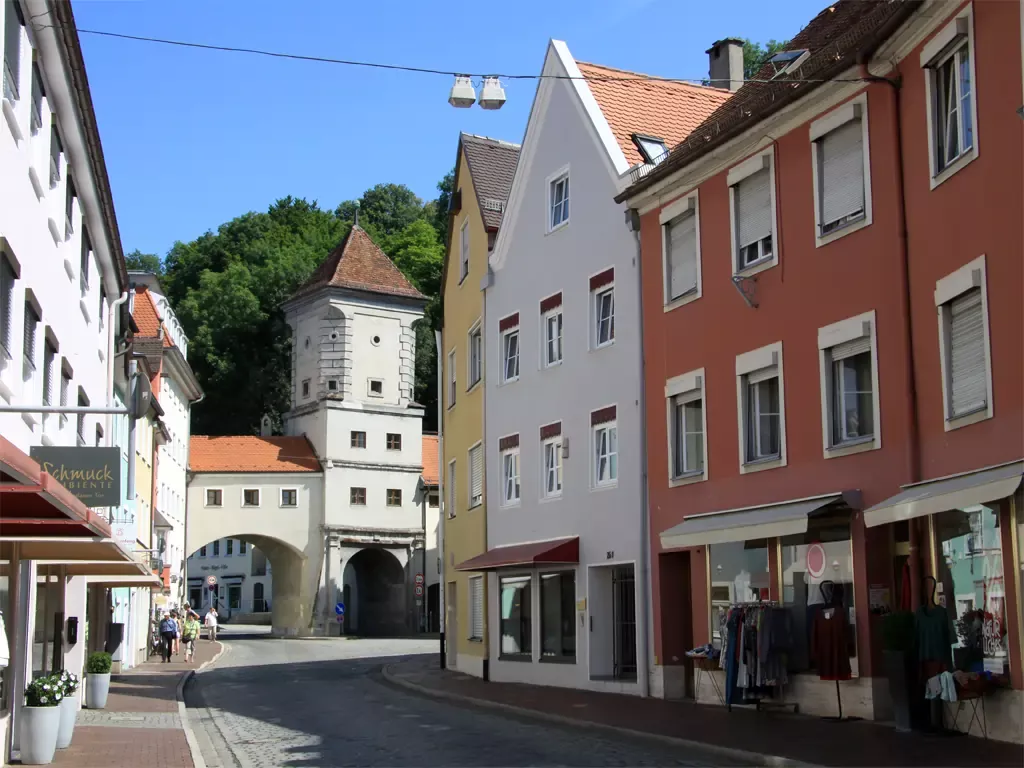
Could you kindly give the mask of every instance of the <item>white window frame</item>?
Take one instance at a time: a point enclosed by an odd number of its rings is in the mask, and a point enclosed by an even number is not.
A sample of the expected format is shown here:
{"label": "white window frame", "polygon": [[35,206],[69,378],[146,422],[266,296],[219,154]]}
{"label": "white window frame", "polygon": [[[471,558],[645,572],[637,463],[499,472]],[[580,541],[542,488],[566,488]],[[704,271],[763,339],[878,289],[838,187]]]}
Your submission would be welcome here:
{"label": "white window frame", "polygon": [[[938,319],[940,361],[944,425],[945,432],[970,425],[994,417],[994,407],[990,325],[990,310],[988,301],[986,256],[983,254],[937,282],[934,297]],[[952,413],[952,392],[950,350],[950,303],[959,296],[975,288],[980,289],[981,294],[986,374],[986,407],[957,416]]]}
{"label": "white window frame", "polygon": [[[561,498],[564,486],[564,473],[562,443],[562,434],[541,441],[540,463],[541,474],[540,495],[542,500],[552,500]],[[556,490],[549,492],[547,482],[550,469],[547,462],[549,450],[553,452],[555,463],[554,470],[558,479],[559,486]]]}
{"label": "white window frame", "polygon": [[[467,639],[474,642],[482,642],[486,624],[485,620],[486,602],[485,583],[483,575],[469,576],[469,631]],[[481,629],[480,635],[476,634],[474,626],[479,622]],[[474,593],[474,589],[479,590]]]}
{"label": "white window frame", "polygon": [[[204,490],[204,507],[209,508],[223,508],[223,500],[224,496],[222,488],[208,488]],[[208,494],[213,491],[221,492],[220,493],[221,504],[210,504]]]}
{"label": "white window frame", "polygon": [[[729,170],[727,174],[727,182],[729,190],[731,252],[732,274],[735,277],[748,277],[779,265],[781,246],[778,235],[775,158],[773,147],[768,147]],[[765,168],[769,169],[772,251],[771,257],[763,258],[744,267],[739,267],[738,223],[736,217],[736,198],[737,184]]]}
{"label": "white window frame", "polygon": [[[826,459],[835,458],[878,449],[882,447],[877,335],[875,310],[819,328],[817,334],[822,425],[823,454]],[[870,344],[873,421],[873,435],[836,443],[833,437],[834,404],[833,391],[834,381],[832,349],[842,344],[866,337]]]}
{"label": "white window frame", "polygon": [[[484,501],[486,490],[485,486],[486,480],[485,456],[483,454],[483,445],[482,441],[478,441],[467,450],[467,482],[466,487],[467,497],[467,509],[471,510],[482,505]],[[479,450],[481,454],[479,464],[479,470],[481,474],[480,485],[481,490],[479,499],[474,499],[473,490],[476,478],[474,472],[473,452]]]}
{"label": "white window frame", "polygon": [[[519,331],[519,325],[516,325],[501,332],[500,344],[501,364],[501,380],[503,384],[512,383],[519,380],[521,371],[521,363],[522,359],[521,348],[521,344],[522,338]],[[507,345],[512,336],[516,337],[515,371],[513,376],[508,376],[509,362]]]}
{"label": "white window frame", "polygon": [[[590,452],[591,462],[592,488],[597,489],[612,488],[617,486],[618,478],[619,453],[618,448],[619,444],[617,430],[617,419],[590,426],[591,428]],[[611,464],[610,457],[614,455],[616,459],[615,464],[615,476],[602,480],[599,475],[600,458],[597,453],[597,447],[599,439],[599,434],[606,430],[615,430],[615,450],[608,453],[610,468]]]}
{"label": "white window frame", "polygon": [[[500,467],[501,473],[501,506],[506,507],[520,506],[522,495],[521,450],[518,446],[500,451],[501,461]],[[514,471],[515,486],[515,497],[509,495],[509,485],[512,478],[507,473],[506,468],[509,463]]]}
{"label": "white window frame", "polygon": [[[968,4],[923,46],[920,56],[920,66],[925,70],[924,75],[926,95],[925,101],[930,181],[930,189],[934,189],[976,159],[979,153],[979,129],[977,104],[976,49],[973,18],[973,4]],[[971,113],[973,136],[972,147],[963,153],[941,170],[937,168],[936,155],[935,113],[937,92],[935,87],[936,69],[966,44],[970,55],[969,67],[971,82]],[[962,119],[958,131],[958,138],[962,139]]]}
{"label": "white window frame", "polygon": [[[385,491],[385,499],[386,507],[391,508],[400,508],[404,505],[402,489],[398,488],[387,488]],[[391,504],[389,499],[392,492],[398,493],[398,504]]]}
{"label": "white window frame", "polygon": [[[546,178],[545,182],[546,196],[545,216],[546,220],[545,233],[550,234],[568,225],[571,215],[571,182],[568,164]],[[566,194],[568,201],[566,217],[557,224],[553,224],[554,202],[555,204],[554,193],[556,184],[564,179],[566,183]]]}
{"label": "white window frame", "polygon": [[[590,304],[591,350],[597,350],[612,346],[615,342],[615,316],[616,312],[615,303],[615,280],[590,292]],[[600,303],[601,297],[609,293],[612,297],[611,326],[611,338],[605,342],[600,342]]]}
{"label": "white window frame", "polygon": [[[661,229],[662,249],[663,309],[667,312],[694,301],[702,297],[702,270],[699,191],[695,189],[663,208],[659,216],[659,224]],[[696,263],[696,287],[676,297],[671,296],[671,273],[669,261],[669,227],[675,220],[691,211],[695,221]]]}
{"label": "white window frame", "polygon": [[[279,502],[280,508],[297,508],[299,505],[299,489],[296,487],[280,487]],[[286,492],[295,492],[295,504],[286,504],[284,498]]]}
{"label": "white window frame", "polygon": [[469,221],[468,216],[463,222],[460,229],[460,271],[459,284],[461,285],[469,275],[470,244],[468,228]]}
{"label": "white window frame", "polygon": [[[367,488],[364,486],[350,486],[349,490],[350,490],[349,506],[357,506],[362,507],[367,505]],[[363,499],[361,503],[353,501],[353,491],[357,490],[361,490]]]}
{"label": "white window frame", "polygon": [[447,475],[448,483],[446,504],[448,508],[446,512],[448,519],[456,518],[457,480],[457,472],[456,459],[452,458],[447,465],[448,477]]}
{"label": "white window frame", "polygon": [[[781,341],[736,356],[736,394],[740,474],[745,474],[787,466],[786,414],[785,397],[785,382],[783,360],[783,345]],[[748,378],[752,375],[759,375],[768,369],[774,369],[779,381],[780,437],[780,455],[773,459],[764,459],[748,462],[746,458],[747,419],[746,407]]]}
{"label": "white window frame", "polygon": [[[249,508],[258,508],[261,506],[262,498],[262,493],[260,488],[243,488],[241,491],[241,506]],[[257,495],[257,504],[247,504],[245,501],[245,493],[255,491]]]}
{"label": "white window frame", "polygon": [[[865,92],[811,123],[810,131],[813,193],[814,197],[815,231],[815,247],[821,247],[852,233],[871,225],[873,221],[873,215],[869,134],[869,122],[867,92]],[[827,135],[855,120],[860,120],[862,148],[864,196],[864,212],[860,218],[847,222],[827,234],[821,235],[822,217],[820,188],[821,182],[820,173],[822,154],[822,141]]]}
{"label": "white window frame", "polygon": [[451,349],[448,354],[448,398],[447,407],[449,410],[454,407],[457,400],[457,360],[456,349]]}
{"label": "white window frame", "polygon": [[[482,330],[482,320],[478,319],[471,327],[467,335],[467,393],[475,387],[483,380],[484,361],[483,359],[485,354]],[[479,336],[479,355],[476,360],[478,371],[473,371],[474,361],[474,336]],[[473,374],[477,374],[475,379]]]}
{"label": "white window frame", "polygon": [[[561,365],[564,358],[564,318],[561,305],[541,315],[541,360],[543,368],[549,368]],[[549,344],[548,327],[549,321],[556,318],[559,327],[558,348],[559,355],[557,359],[549,359]]]}
{"label": "white window frame", "polygon": [[[373,398],[384,398],[384,383],[383,379],[373,377],[367,378],[367,396]],[[372,389],[372,384],[375,382],[379,382],[381,386],[380,389],[380,393],[374,393]]]}
{"label": "white window frame", "polygon": [[[705,369],[701,368],[674,377],[666,381],[665,387],[666,409],[666,422],[668,441],[668,481],[670,488],[708,480],[708,456],[707,406],[705,388]],[[675,411],[677,405],[693,401],[698,399],[702,400],[701,416],[703,435],[703,464],[702,469],[676,475],[675,470],[675,449],[676,445],[675,424]]]}

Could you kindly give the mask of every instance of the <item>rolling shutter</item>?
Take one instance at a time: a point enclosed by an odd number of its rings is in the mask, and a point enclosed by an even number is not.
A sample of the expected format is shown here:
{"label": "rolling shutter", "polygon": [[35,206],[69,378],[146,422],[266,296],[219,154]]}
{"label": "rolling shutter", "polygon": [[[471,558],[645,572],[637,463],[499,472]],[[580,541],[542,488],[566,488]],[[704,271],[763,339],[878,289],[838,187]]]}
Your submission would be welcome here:
{"label": "rolling shutter", "polygon": [[951,413],[955,416],[981,408],[987,404],[987,388],[983,313],[981,289],[975,288],[950,301],[950,349]]}
{"label": "rolling shutter", "polygon": [[769,169],[763,169],[741,181],[735,187],[735,202],[738,244],[740,248],[758,242],[771,234],[770,179]]}
{"label": "rolling shutter", "polygon": [[696,270],[696,215],[691,210],[667,224],[667,237],[670,299],[675,299],[695,288],[697,283]]}
{"label": "rolling shutter", "polygon": [[35,366],[35,354],[36,350],[35,346],[36,330],[39,318],[35,310],[31,304],[26,303],[25,308],[23,344],[23,353],[26,361],[34,370]]}
{"label": "rolling shutter", "polygon": [[469,581],[470,591],[470,638],[479,640],[483,639],[484,623],[484,596],[483,577],[471,577]]}
{"label": "rolling shutter", "polygon": [[471,449],[469,456],[470,463],[471,489],[470,504],[471,506],[481,502],[483,495],[483,465],[482,444]]}
{"label": "rolling shutter", "polygon": [[56,354],[56,351],[51,343],[47,340],[44,344],[43,392],[43,401],[44,405],[52,405],[53,387],[53,377]]}
{"label": "rolling shutter", "polygon": [[864,165],[861,120],[852,120],[824,136],[820,141],[820,183],[821,209],[820,223],[823,228],[846,217],[864,212]]}
{"label": "rolling shutter", "polygon": [[870,352],[871,348],[871,341],[869,336],[865,336],[837,345],[831,348],[830,352],[832,360],[836,361],[852,357],[866,352]]}
{"label": "rolling shutter", "polygon": [[0,252],[0,345],[9,353],[11,345],[11,336],[13,293],[15,274],[6,257]]}

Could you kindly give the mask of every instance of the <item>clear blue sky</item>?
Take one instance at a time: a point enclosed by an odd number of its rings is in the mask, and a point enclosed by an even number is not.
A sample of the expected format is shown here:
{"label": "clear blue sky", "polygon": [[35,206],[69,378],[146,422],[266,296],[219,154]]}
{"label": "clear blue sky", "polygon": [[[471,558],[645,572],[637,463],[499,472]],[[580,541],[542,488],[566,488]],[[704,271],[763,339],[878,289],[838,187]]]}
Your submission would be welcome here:
{"label": "clear blue sky", "polygon": [[[404,183],[425,199],[434,198],[436,182],[452,167],[459,130],[521,142],[535,87],[533,80],[506,83],[507,104],[500,112],[452,109],[446,102],[451,80],[443,76],[401,73],[165,46],[82,34],[81,38],[125,251],[138,249],[163,255],[176,240],[189,240],[249,210],[264,210],[280,196],[306,197],[329,209],[380,182]],[[700,78],[708,72],[706,49],[714,40],[731,35],[760,41],[789,38],[826,5],[822,0],[699,2],[692,0],[576,0],[454,5],[439,2],[322,0],[205,0],[157,1],[74,0],[78,27],[206,43],[474,72],[539,73],[549,37],[565,40],[575,58],[667,77]]]}

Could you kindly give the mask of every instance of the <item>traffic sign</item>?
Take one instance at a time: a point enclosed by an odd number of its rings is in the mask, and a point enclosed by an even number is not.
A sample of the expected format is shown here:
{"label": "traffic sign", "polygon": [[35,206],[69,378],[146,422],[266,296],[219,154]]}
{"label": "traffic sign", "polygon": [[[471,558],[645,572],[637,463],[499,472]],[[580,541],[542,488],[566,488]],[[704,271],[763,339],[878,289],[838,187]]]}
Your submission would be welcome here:
{"label": "traffic sign", "polygon": [[217,584],[217,578],[216,576],[211,574],[207,577],[206,581],[209,586],[213,586]]}
{"label": "traffic sign", "polygon": [[336,618],[337,623],[342,624],[343,624],[344,620],[344,614],[338,614]]}
{"label": "traffic sign", "polygon": [[415,584],[422,584],[424,581],[424,577],[422,573],[417,573],[414,578]]}
{"label": "traffic sign", "polygon": [[416,584],[414,591],[416,597],[422,597],[423,593],[423,586],[420,584]]}
{"label": "traffic sign", "polygon": [[826,562],[826,555],[823,547],[821,543],[815,542],[808,546],[806,553],[806,565],[808,574],[814,579],[818,579],[824,574]]}
{"label": "traffic sign", "polygon": [[337,602],[334,608],[336,615],[340,617],[345,615],[345,604],[342,602]]}

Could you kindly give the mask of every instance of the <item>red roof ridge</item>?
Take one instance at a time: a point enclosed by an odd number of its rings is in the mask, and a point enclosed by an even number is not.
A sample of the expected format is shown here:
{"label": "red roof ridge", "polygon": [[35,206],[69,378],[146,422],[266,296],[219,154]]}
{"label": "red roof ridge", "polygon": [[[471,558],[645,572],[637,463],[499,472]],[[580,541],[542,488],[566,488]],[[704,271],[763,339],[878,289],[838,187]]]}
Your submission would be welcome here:
{"label": "red roof ridge", "polygon": [[313,446],[305,435],[286,436],[230,435],[222,436],[192,435],[190,444],[189,469],[194,472],[269,473],[320,472],[322,468]]}

